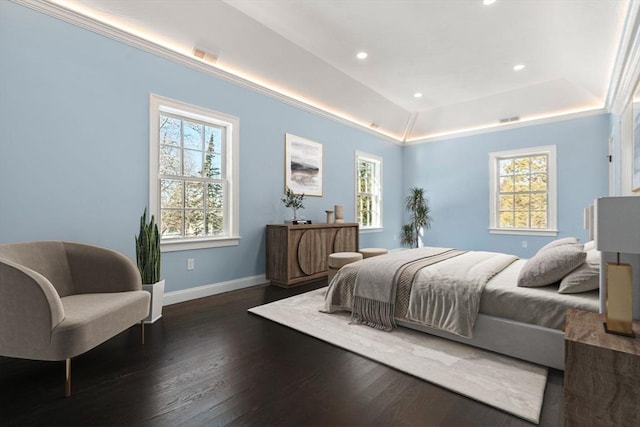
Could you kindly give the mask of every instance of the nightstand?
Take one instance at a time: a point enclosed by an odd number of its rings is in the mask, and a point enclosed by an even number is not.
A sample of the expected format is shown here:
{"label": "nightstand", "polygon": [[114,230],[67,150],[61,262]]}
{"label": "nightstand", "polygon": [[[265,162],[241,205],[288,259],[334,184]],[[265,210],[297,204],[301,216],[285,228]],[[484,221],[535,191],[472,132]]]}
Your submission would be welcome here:
{"label": "nightstand", "polygon": [[640,322],[635,321],[633,327],[636,337],[630,338],[605,333],[603,326],[604,315],[575,309],[569,309],[566,316],[565,329],[565,369],[564,378],[565,426],[640,426]]}

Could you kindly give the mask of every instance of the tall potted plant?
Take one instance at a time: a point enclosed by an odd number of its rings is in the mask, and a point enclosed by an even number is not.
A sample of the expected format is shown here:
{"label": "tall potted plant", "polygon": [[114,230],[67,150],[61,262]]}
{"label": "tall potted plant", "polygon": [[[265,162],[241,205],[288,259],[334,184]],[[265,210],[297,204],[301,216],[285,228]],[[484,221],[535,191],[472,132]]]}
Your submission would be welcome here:
{"label": "tall potted plant", "polygon": [[164,279],[160,279],[161,260],[160,243],[160,238],[157,225],[153,214],[148,222],[146,207],[140,219],[140,227],[139,234],[135,237],[137,265],[142,279],[143,289],[151,293],[150,315],[145,319],[145,323],[153,323],[162,316],[162,311],[165,283]]}
{"label": "tall potted plant", "polygon": [[405,200],[405,207],[410,213],[410,223],[403,226],[401,237],[401,242],[404,246],[415,247],[419,247],[420,239],[420,232],[424,229],[430,229],[432,220],[428,203],[428,199],[424,195],[424,188],[414,187],[410,189],[410,193]]}

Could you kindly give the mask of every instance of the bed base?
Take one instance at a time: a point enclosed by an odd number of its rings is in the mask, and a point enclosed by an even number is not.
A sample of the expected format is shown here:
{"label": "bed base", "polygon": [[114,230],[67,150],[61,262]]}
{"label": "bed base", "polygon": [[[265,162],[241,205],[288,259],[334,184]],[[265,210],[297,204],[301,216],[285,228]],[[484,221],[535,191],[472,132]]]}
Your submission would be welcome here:
{"label": "bed base", "polygon": [[453,334],[408,321],[396,319],[398,325],[492,351],[560,370],[564,370],[564,335],[563,331],[523,323],[487,315],[479,314],[476,320],[472,338],[466,338]]}

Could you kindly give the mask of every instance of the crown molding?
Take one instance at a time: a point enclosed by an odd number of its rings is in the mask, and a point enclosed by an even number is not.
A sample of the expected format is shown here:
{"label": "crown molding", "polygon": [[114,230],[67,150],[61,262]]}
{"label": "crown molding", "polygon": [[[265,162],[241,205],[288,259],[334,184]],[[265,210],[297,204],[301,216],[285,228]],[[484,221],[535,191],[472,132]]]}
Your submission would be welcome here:
{"label": "crown molding", "polygon": [[442,135],[428,136],[405,142],[405,145],[416,145],[447,140],[484,134],[500,132],[514,129],[560,122],[577,119],[596,116],[609,113],[605,108],[599,108],[588,110],[536,119],[524,120],[516,122],[501,124],[497,124],[493,126],[472,129],[449,133]]}
{"label": "crown molding", "polygon": [[42,0],[11,0],[12,2],[68,23],[152,54],[186,66],[221,79],[236,85],[295,107],[318,115],[370,134],[398,145],[402,145],[402,140],[379,130],[375,130],[368,126],[346,118],[339,115],[246,79],[190,56],[173,50],[87,16],[53,3]]}
{"label": "crown molding", "polygon": [[635,87],[640,71],[640,1],[630,0],[629,8],[626,15],[623,30],[610,81],[605,106],[607,110],[615,114],[620,114],[624,109],[628,103]]}

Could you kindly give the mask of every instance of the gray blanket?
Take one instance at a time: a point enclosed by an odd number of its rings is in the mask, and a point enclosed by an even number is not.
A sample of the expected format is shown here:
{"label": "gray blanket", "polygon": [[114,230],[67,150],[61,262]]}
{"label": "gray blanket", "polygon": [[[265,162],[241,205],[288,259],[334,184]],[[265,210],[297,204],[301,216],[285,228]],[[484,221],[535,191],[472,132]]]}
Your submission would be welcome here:
{"label": "gray blanket", "polygon": [[446,248],[437,248],[430,247],[415,249],[411,251],[401,251],[361,261],[355,281],[352,311],[352,321],[383,330],[391,330],[395,325],[395,305],[397,285],[403,274],[406,270],[413,271],[413,276],[419,270],[412,268],[417,265],[424,266],[458,255],[462,252]]}
{"label": "gray blanket", "polygon": [[[380,311],[373,309],[360,313],[356,320],[378,328],[388,330],[394,326],[396,318],[443,329],[462,336],[470,336],[479,308],[478,304],[485,285],[493,276],[516,260],[514,256],[494,253],[480,252],[467,253],[446,248],[422,248],[407,251],[401,256],[395,253],[367,259],[347,265],[340,269],[329,285],[325,298],[325,311],[329,313],[337,311],[354,311],[355,283],[359,280],[358,298],[369,298],[388,307],[394,320],[389,321],[386,309]],[[381,285],[382,289],[375,289],[371,294],[367,294],[366,284],[383,280],[384,277],[393,279]],[[445,277],[442,283],[435,283],[436,280],[442,280],[445,273],[452,275],[450,281]],[[428,288],[433,284],[433,291],[430,295]],[[394,294],[392,301],[386,297]],[[389,269],[383,273],[385,266]],[[411,318],[409,315],[411,305]]]}
{"label": "gray blanket", "polygon": [[448,259],[442,262],[423,269],[416,275],[411,291],[407,318],[420,323],[465,337],[471,337],[474,324],[479,311],[481,295],[488,281],[494,276],[516,260],[516,256],[490,252],[467,252],[457,257]]}

